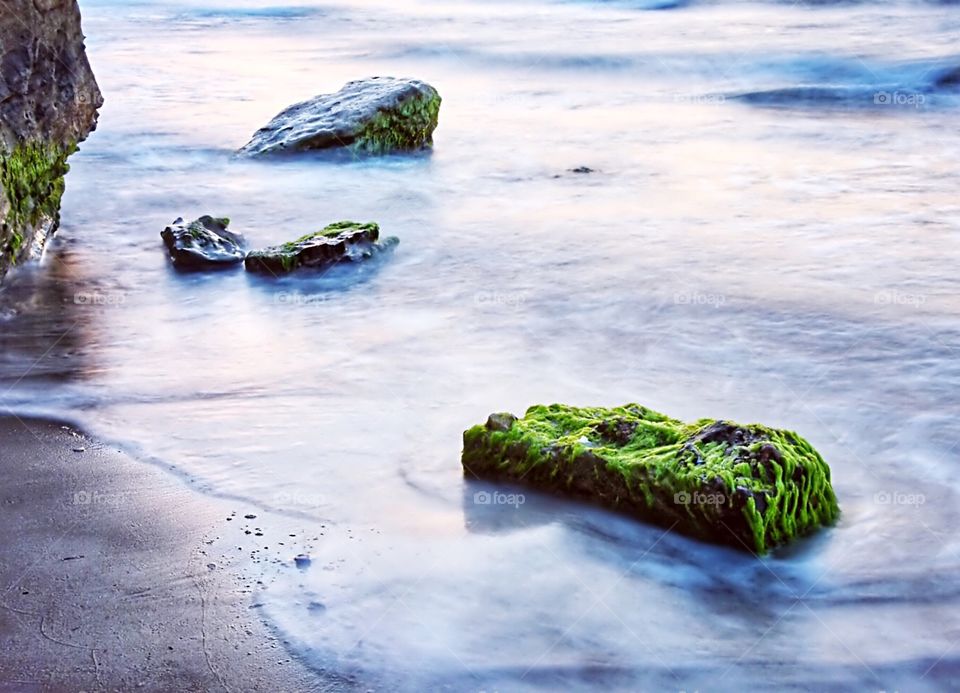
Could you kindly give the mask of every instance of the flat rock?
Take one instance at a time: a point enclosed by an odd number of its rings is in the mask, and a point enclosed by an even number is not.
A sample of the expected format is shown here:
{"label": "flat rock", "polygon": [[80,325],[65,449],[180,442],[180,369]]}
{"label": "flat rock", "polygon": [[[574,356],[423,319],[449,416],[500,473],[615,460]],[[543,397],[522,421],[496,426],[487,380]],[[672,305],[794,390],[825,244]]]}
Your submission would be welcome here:
{"label": "flat rock", "polygon": [[519,420],[509,414],[493,414],[486,423],[465,431],[462,464],[467,476],[523,483],[543,490],[586,499],[697,538],[760,554],[834,522],[840,514],[828,465],[806,440],[791,431],[706,419],[687,424],[636,404],[613,408],[580,408],[563,405],[533,406]]}
{"label": "flat rock", "polygon": [[329,225],[321,230],[284,244],[250,252],[245,259],[245,267],[251,271],[279,275],[301,268],[322,269],[341,262],[358,262],[369,258],[382,251],[394,246],[399,242],[397,238],[389,237],[381,241],[379,226],[375,223],[358,223],[350,221],[341,221]]}
{"label": "flat rock", "polygon": [[418,150],[432,145],[432,134],[437,126],[441,98],[436,89],[422,81],[387,77],[375,77],[347,83],[338,93],[321,95],[286,108],[263,128],[240,150],[241,154],[250,155],[344,148],[371,154]]}
{"label": "flat rock", "polygon": [[226,230],[231,220],[224,218],[216,218],[205,215],[190,223],[185,223],[183,219],[179,218],[161,232],[161,236],[172,260],[178,267],[189,268],[220,267],[242,262],[246,254],[246,242],[242,235]]}

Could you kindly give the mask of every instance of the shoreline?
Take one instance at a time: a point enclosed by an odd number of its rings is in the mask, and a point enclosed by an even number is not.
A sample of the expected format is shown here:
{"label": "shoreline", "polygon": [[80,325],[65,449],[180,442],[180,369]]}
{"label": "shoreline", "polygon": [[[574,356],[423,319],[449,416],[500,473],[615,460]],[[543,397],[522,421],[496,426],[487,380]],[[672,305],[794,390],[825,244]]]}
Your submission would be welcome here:
{"label": "shoreline", "polygon": [[317,690],[329,686],[288,650],[259,615],[251,596],[263,584],[245,568],[245,560],[283,562],[265,555],[241,524],[249,509],[240,503],[205,497],[159,467],[138,461],[57,420],[0,416],[0,472],[5,477],[0,493],[0,540],[6,548],[0,560],[0,691],[111,690]]}

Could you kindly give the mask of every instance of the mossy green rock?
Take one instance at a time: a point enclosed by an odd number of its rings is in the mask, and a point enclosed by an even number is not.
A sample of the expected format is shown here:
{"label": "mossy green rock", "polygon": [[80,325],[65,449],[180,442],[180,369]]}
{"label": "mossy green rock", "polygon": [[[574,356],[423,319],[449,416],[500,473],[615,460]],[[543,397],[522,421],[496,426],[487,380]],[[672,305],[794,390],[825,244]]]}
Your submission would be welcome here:
{"label": "mossy green rock", "polygon": [[478,478],[521,482],[540,489],[591,500],[700,539],[761,554],[834,522],[840,514],[828,465],[807,441],[791,431],[707,419],[687,424],[636,404],[613,408],[580,408],[563,405],[533,406],[519,419],[511,414],[492,414],[486,423],[465,431],[462,462],[465,473]]}
{"label": "mossy green rock", "polygon": [[441,99],[436,89],[420,80],[374,77],[347,83],[338,93],[321,95],[294,105],[281,112],[240,150],[240,154],[257,155],[338,148],[347,148],[359,153],[374,154],[417,150],[432,146],[432,135],[437,126]]}
{"label": "mossy green rock", "polygon": [[0,280],[11,266],[39,256],[47,240],[56,230],[60,221],[60,204],[64,189],[64,177],[68,170],[67,159],[95,126],[97,114],[102,98],[86,57],[79,9],[76,0],[5,0],[0,11]]}
{"label": "mossy green rock", "polygon": [[245,260],[246,269],[250,271],[278,275],[287,273],[300,268],[322,269],[341,262],[358,262],[372,257],[380,252],[393,247],[399,242],[394,236],[380,240],[380,229],[376,223],[358,223],[350,221],[342,221],[329,225],[321,230],[304,236],[294,241],[248,253]]}
{"label": "mossy green rock", "polygon": [[67,159],[75,149],[74,145],[62,146],[51,142],[31,141],[16,146],[8,153],[0,153],[0,186],[3,190],[6,213],[0,225],[0,261],[15,262],[21,257],[37,253],[30,246],[33,242],[42,247],[47,235],[53,232],[59,224],[61,199],[64,191],[64,178],[69,169]]}

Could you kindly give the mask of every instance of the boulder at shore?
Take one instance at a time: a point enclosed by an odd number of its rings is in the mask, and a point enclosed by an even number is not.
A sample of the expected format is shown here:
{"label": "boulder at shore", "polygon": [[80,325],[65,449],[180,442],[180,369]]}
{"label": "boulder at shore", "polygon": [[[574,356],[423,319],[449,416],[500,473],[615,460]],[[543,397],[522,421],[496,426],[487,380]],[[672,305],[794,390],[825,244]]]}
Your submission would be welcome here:
{"label": "boulder at shore", "polygon": [[342,221],[330,225],[321,230],[285,244],[251,252],[246,256],[245,265],[247,270],[277,275],[290,272],[299,268],[325,268],[342,261],[360,261],[371,257],[381,251],[394,246],[400,241],[393,236],[380,241],[380,229],[376,223],[361,224],[350,221]]}
{"label": "boulder at shore", "polygon": [[94,127],[102,98],[86,57],[79,10],[76,0],[4,0],[0,14],[0,280],[11,265],[40,255],[48,237],[57,229],[68,158]]}
{"label": "boulder at shore", "polygon": [[617,408],[578,408],[564,405],[532,406],[520,420],[511,414],[492,414],[486,423],[465,431],[462,464],[466,474],[479,478],[520,482],[548,491],[591,500],[688,535],[760,554],[831,523],[840,515],[828,465],[806,440],[794,433],[754,424],[744,426],[725,421],[701,420],[689,425],[633,403]]}
{"label": "boulder at shore", "polygon": [[220,267],[242,262],[246,254],[244,236],[226,230],[231,220],[224,218],[215,218],[205,215],[187,225],[181,217],[161,232],[161,236],[175,265],[191,269]]}
{"label": "boulder at shore", "polygon": [[240,150],[241,154],[256,155],[347,147],[355,151],[371,154],[418,150],[432,145],[432,134],[437,126],[441,99],[436,89],[422,81],[387,77],[375,77],[347,83],[338,93],[319,96],[287,108],[254,135],[250,142]]}

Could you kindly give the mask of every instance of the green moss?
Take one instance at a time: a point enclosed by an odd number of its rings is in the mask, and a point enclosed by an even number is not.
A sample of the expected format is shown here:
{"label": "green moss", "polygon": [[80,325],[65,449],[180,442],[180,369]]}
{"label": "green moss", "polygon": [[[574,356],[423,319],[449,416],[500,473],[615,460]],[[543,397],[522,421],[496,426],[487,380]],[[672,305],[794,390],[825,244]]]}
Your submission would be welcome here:
{"label": "green moss", "polygon": [[478,477],[521,481],[543,489],[591,499],[700,538],[762,553],[833,522],[840,514],[827,465],[809,443],[794,433],[754,424],[745,426],[723,421],[703,420],[687,424],[636,404],[613,408],[578,408],[562,405],[532,406],[521,420],[505,414],[493,415],[484,426],[477,426],[464,433],[463,467],[467,473]]}
{"label": "green moss", "polygon": [[290,272],[303,265],[320,266],[334,263],[350,258],[351,249],[367,247],[370,253],[396,243],[396,239],[386,239],[390,243],[379,244],[380,232],[379,224],[373,223],[359,223],[351,221],[341,221],[333,223],[318,231],[307,234],[293,241],[249,253],[246,259],[247,268],[256,271],[281,272]]}
{"label": "green moss", "polygon": [[325,238],[336,238],[346,231],[350,232],[365,231],[369,232],[369,239],[375,242],[379,236],[379,225],[372,222],[363,224],[351,221],[340,221],[333,223],[318,231],[307,234],[299,238],[294,241],[283,244],[281,248],[289,252],[293,252],[297,250],[299,245],[316,239]]}
{"label": "green moss", "polygon": [[69,169],[67,159],[76,149],[75,144],[64,147],[41,142],[28,142],[19,145],[10,152],[0,156],[0,184],[3,188],[9,208],[0,235],[0,259],[15,263],[25,239],[23,233],[28,227],[36,227],[45,220],[50,220],[56,225],[59,220],[59,210],[64,188],[64,177]]}
{"label": "green moss", "polygon": [[431,97],[415,97],[405,100],[395,109],[380,111],[355,138],[352,147],[356,150],[371,154],[381,154],[393,151],[411,151],[432,145],[432,134],[438,124],[439,112],[442,100],[435,91]]}

